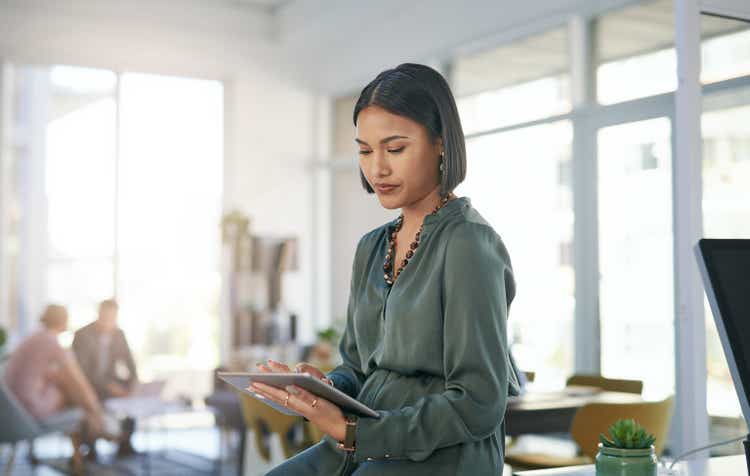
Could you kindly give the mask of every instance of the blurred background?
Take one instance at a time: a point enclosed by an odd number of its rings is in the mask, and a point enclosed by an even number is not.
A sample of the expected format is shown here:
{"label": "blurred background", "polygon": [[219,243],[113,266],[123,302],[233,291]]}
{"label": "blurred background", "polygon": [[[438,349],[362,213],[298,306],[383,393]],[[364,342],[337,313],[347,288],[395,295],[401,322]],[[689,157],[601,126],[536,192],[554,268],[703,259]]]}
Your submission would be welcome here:
{"label": "blurred background", "polygon": [[[339,363],[336,346],[344,323],[354,249],[360,236],[396,216],[360,188],[351,114],[360,89],[380,71],[406,61],[427,63],[445,74],[456,96],[467,142],[469,175],[455,193],[468,196],[507,244],[519,288],[508,323],[512,351],[520,367],[533,373],[535,390],[562,390],[571,375],[582,373],[642,381],[642,398],[659,399],[674,394],[681,367],[676,347],[675,216],[685,213],[700,217],[705,237],[750,238],[750,23],[726,17],[701,15],[699,24],[702,92],[700,210],[674,201],[675,92],[678,85],[674,3],[669,0],[548,0],[536,2],[359,2],[308,0],[158,0],[104,1],[0,0],[0,324],[6,337],[1,353],[8,355],[37,328],[39,317],[49,302],[68,307],[70,329],[59,336],[62,347],[70,346],[74,331],[96,319],[98,302],[115,296],[119,304],[119,324],[127,337],[142,381],[165,381],[161,399],[182,402],[181,410],[160,414],[157,429],[136,433],[136,448],[148,453],[148,437],[164,452],[176,446],[203,455],[213,471],[257,473],[290,450],[274,439],[270,427],[254,427],[237,414],[237,401],[217,403],[216,369],[245,370],[268,356],[290,363],[308,359],[330,369]],[[705,404],[710,436],[747,432],[710,311],[705,303],[705,332]],[[54,459],[72,451],[50,436],[38,451]],[[310,429],[293,426],[280,440],[311,442]],[[34,470],[17,456],[18,472]]]}

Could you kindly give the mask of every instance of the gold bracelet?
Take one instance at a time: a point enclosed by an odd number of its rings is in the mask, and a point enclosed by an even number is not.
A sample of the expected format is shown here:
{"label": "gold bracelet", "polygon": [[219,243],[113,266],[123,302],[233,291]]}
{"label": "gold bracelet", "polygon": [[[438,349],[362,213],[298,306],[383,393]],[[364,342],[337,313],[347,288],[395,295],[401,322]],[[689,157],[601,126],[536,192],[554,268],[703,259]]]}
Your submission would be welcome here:
{"label": "gold bracelet", "polygon": [[356,450],[355,444],[356,428],[358,418],[354,416],[345,416],[346,425],[345,442],[338,441],[337,447],[345,451],[352,452]]}

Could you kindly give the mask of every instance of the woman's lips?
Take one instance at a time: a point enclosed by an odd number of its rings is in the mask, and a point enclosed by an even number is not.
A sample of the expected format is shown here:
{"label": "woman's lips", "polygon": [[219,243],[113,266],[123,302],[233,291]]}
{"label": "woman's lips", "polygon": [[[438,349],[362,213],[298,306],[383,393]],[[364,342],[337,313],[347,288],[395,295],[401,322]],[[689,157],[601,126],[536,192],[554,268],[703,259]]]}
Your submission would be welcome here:
{"label": "woman's lips", "polygon": [[391,185],[387,186],[383,185],[377,185],[376,188],[378,192],[383,193],[388,193],[392,192],[398,188],[398,186],[396,185]]}

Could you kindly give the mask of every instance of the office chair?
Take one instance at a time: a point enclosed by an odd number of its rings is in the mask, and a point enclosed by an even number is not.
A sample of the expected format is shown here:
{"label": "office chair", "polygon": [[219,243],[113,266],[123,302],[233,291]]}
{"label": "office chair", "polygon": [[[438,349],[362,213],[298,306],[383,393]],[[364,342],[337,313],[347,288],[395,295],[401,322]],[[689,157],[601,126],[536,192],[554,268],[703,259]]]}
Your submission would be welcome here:
{"label": "office chair", "polygon": [[593,463],[598,452],[599,435],[607,432],[608,428],[618,419],[634,419],[650,433],[654,435],[656,439],[654,446],[657,456],[661,455],[667,436],[672,415],[674,395],[661,401],[634,403],[592,403],[585,405],[578,410],[571,425],[570,434],[577,445],[579,454],[568,456],[561,456],[542,453],[521,453],[507,454],[504,461],[517,469],[539,469],[581,465]]}
{"label": "office chair", "polygon": [[591,375],[577,374],[568,378],[565,386],[588,386],[600,388],[606,391],[620,392],[638,394],[642,394],[643,382],[639,380],[611,379],[598,375]]}

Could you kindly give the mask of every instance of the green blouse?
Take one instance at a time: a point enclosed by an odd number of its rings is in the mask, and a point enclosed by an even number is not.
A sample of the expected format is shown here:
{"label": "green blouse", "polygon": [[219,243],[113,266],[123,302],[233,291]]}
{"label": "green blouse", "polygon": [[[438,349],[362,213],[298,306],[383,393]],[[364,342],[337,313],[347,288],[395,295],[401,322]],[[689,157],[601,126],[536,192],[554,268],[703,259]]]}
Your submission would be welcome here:
{"label": "green blouse", "polygon": [[[472,206],[469,197],[460,197],[449,202],[436,213],[425,217],[419,247],[391,288],[385,284],[383,267],[390,234],[396,225],[397,218],[365,234],[359,241],[354,258],[346,325],[339,347],[343,363],[327,374],[336,387],[377,411],[381,418],[360,417],[356,431],[356,451],[350,454],[355,463],[374,460],[401,459],[424,462],[424,475],[451,464],[450,474],[501,474],[505,432],[504,424],[507,396],[519,394],[519,383],[508,352],[506,324],[509,307],[516,291],[509,255],[500,237]],[[335,441],[326,434],[326,439],[335,446]]]}

